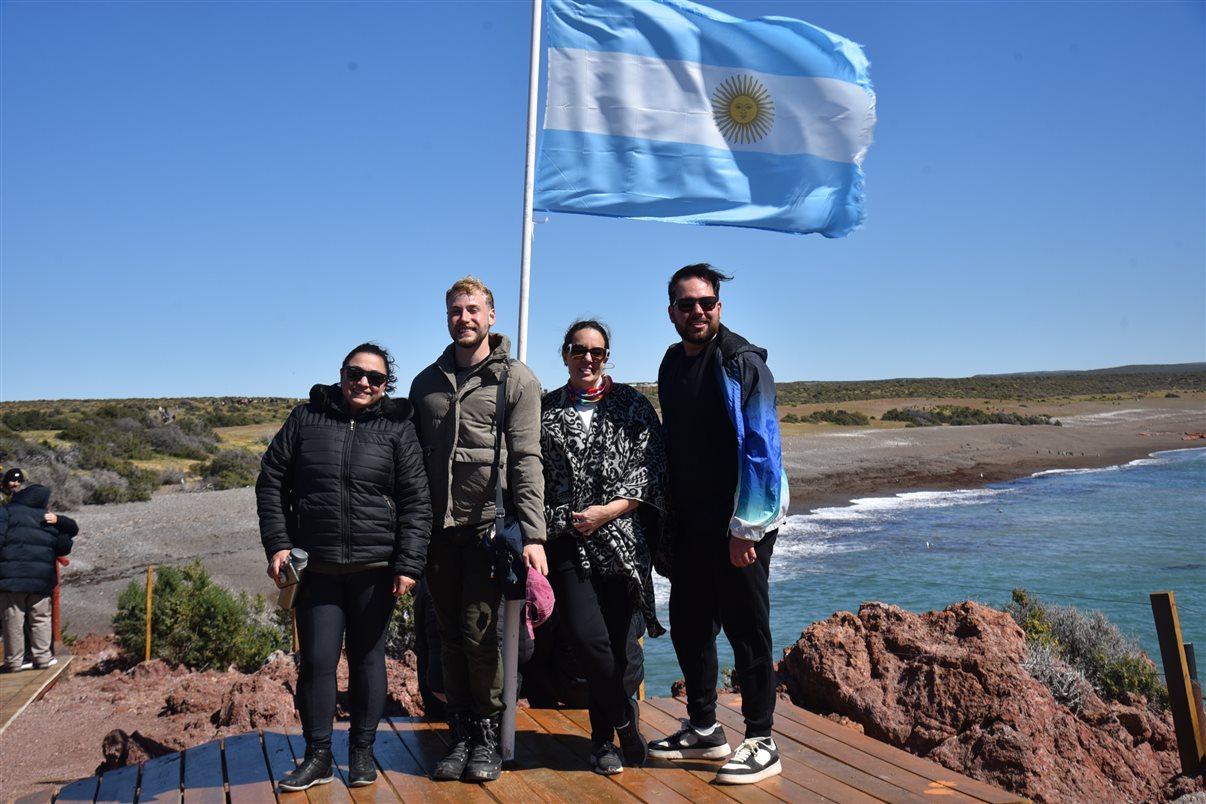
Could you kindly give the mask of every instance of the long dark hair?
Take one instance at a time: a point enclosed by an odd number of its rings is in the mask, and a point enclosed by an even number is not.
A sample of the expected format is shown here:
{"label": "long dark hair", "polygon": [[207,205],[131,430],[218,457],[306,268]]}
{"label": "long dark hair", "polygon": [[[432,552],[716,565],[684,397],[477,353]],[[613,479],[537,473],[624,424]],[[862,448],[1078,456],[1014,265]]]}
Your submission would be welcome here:
{"label": "long dark hair", "polygon": [[383,347],[371,342],[366,342],[357,346],[348,353],[341,364],[341,370],[347,366],[352,358],[357,354],[362,353],[372,354],[380,357],[385,362],[388,377],[385,388],[386,393],[392,393],[395,389],[397,380],[396,371],[396,364],[391,354]]}

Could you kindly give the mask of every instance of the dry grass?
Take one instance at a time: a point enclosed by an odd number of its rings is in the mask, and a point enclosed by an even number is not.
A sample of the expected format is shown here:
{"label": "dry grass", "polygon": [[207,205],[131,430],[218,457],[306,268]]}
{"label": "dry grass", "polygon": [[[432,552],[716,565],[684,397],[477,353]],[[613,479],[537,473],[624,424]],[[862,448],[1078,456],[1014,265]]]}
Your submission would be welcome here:
{"label": "dry grass", "polygon": [[213,428],[221,445],[226,448],[242,448],[259,455],[265,450],[267,442],[272,438],[281,427],[280,423],[272,423],[229,427]]}

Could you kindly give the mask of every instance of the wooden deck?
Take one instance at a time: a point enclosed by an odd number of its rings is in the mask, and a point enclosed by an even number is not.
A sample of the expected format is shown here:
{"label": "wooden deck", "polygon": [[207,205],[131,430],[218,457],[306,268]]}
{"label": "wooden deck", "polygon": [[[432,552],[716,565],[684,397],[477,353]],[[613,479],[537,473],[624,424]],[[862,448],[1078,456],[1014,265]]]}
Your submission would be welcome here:
{"label": "wooden deck", "polygon": [[10,673],[0,673],[0,734],[4,731],[11,722],[32,703],[40,699],[66,669],[72,659],[69,653],[63,651],[57,655],[58,663],[52,667],[41,670],[33,669]]}
{"label": "wooden deck", "polygon": [[[254,732],[207,743],[187,750],[17,800],[18,804],[61,802],[297,802],[521,802],[667,802],[719,804],[725,802],[911,802],[932,801],[1006,803],[1024,800],[911,755],[780,701],[776,711],[776,737],[784,772],[756,785],[720,786],[710,783],[720,762],[651,760],[647,766],[610,777],[599,776],[588,769],[589,725],[584,710],[522,710],[517,714],[516,759],[506,765],[501,780],[483,785],[430,781],[429,771],[445,750],[447,727],[417,718],[394,718],[381,722],[374,752],[382,774],[375,785],[353,789],[346,788],[347,731],[344,723],[335,731],[334,752],[340,765],[335,782],[302,793],[274,794],[274,782],[294,767],[305,746],[297,730]],[[675,732],[686,709],[680,700],[662,698],[642,701],[643,732],[650,738]],[[743,733],[739,697],[723,695],[718,715],[732,742]]]}

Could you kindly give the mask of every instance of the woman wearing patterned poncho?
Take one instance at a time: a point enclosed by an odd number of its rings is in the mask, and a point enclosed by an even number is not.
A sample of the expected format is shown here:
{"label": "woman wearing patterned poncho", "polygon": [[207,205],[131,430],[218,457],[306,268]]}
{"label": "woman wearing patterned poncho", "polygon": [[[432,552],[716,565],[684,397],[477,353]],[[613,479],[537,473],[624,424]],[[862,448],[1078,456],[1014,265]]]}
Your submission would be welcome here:
{"label": "woman wearing patterned poncho", "polygon": [[[597,773],[612,774],[643,765],[648,751],[639,729],[639,706],[625,693],[626,645],[634,613],[642,612],[650,637],[666,632],[655,617],[649,540],[664,509],[666,458],[658,417],[649,401],[631,387],[615,383],[603,372],[609,355],[609,332],[597,321],[577,321],[567,331],[561,351],[570,376],[567,385],[544,395],[542,403],[542,443],[545,480],[545,507],[548,530],[549,579],[553,587],[561,619],[568,629],[580,670],[587,680],[590,693],[589,711],[592,734],[592,765]],[[618,733],[623,762],[612,741]]]}

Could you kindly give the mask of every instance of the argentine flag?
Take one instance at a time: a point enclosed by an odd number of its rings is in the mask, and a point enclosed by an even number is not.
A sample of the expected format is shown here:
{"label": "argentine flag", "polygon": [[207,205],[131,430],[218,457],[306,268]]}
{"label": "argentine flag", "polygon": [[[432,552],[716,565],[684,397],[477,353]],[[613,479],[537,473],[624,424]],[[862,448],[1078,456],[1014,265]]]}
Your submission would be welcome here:
{"label": "argentine flag", "polygon": [[744,20],[683,0],[547,0],[548,92],[536,182],[534,209],[686,223],[735,226],[842,237],[858,227],[864,219],[862,166],[875,120],[875,102],[865,57],[859,45],[802,21],[779,17]]}

